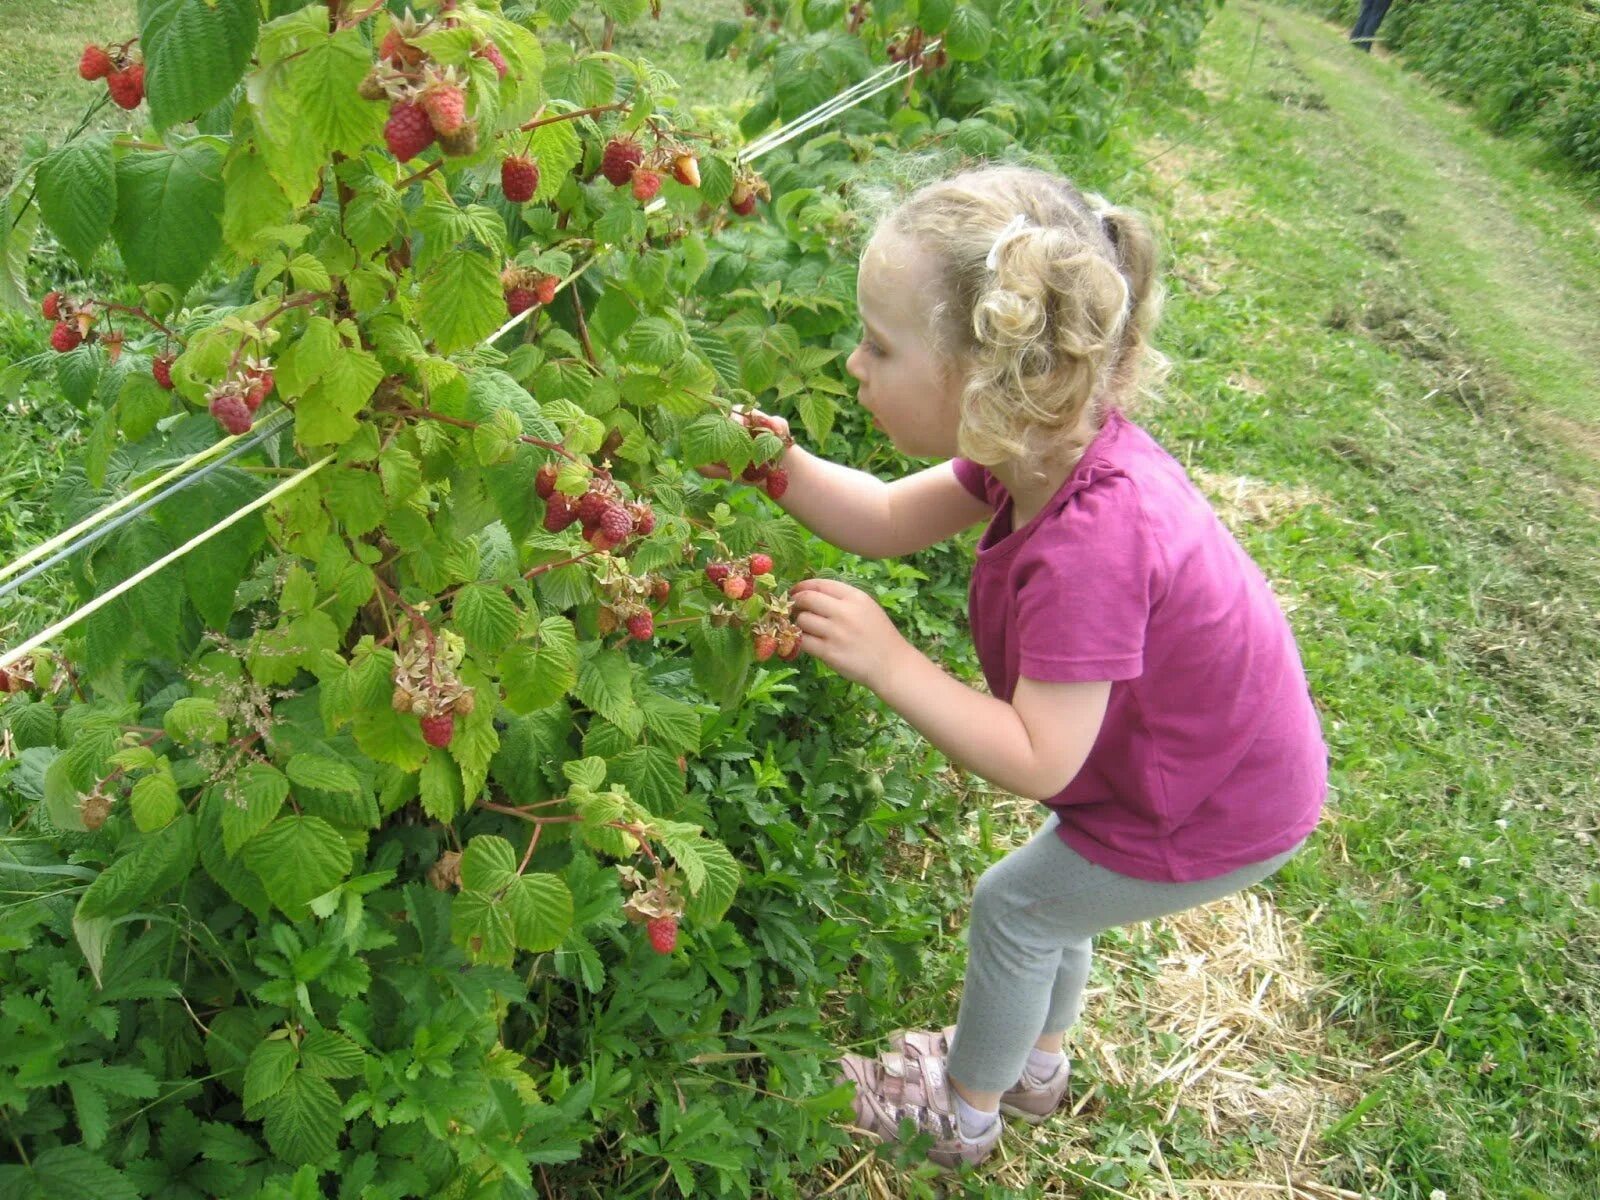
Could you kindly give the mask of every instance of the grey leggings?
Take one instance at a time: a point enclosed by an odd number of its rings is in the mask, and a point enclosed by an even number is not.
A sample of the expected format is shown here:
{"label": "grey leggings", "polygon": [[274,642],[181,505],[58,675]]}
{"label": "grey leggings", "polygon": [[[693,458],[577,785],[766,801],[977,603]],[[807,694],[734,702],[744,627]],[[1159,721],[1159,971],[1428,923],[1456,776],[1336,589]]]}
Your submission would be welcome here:
{"label": "grey leggings", "polygon": [[1039,1035],[1067,1030],[1079,1017],[1089,973],[1093,936],[1105,930],[1174,913],[1221,898],[1270,876],[1294,854],[1298,847],[1216,878],[1190,883],[1153,882],[1121,875],[1084,859],[1057,836],[1058,819],[1053,813],[1035,837],[986,871],[975,887],[968,938],[969,956],[955,1039],[950,1052],[949,1073],[968,1089],[983,1092],[1005,1091],[1016,1083]]}

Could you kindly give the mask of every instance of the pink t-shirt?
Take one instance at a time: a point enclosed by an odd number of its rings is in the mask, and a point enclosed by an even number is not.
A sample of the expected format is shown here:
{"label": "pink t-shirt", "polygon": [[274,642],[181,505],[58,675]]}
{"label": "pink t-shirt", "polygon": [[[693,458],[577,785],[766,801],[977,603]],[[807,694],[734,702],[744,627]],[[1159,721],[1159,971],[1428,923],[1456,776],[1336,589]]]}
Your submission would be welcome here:
{"label": "pink t-shirt", "polygon": [[1315,828],[1326,793],[1327,753],[1292,632],[1263,574],[1217,517],[1180,465],[1143,430],[1114,410],[1063,486],[1031,521],[1013,531],[1010,496],[989,471],[965,459],[952,463],[962,485],[997,510],[979,545],[970,591],[970,618],[978,656],[992,694],[1009,701],[1020,676],[1047,682],[1112,681],[1107,713],[1088,759],[1066,789],[1046,802],[1060,817],[1059,834],[1078,854],[1119,873],[1150,880],[1195,881],[1220,875],[1290,849]]}

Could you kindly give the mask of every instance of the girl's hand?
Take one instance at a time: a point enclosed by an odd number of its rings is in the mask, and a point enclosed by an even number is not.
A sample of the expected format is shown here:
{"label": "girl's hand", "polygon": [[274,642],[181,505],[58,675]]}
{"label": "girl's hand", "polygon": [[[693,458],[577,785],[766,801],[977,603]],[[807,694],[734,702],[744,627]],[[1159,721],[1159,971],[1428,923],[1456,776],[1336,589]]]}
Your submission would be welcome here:
{"label": "girl's hand", "polygon": [[825,662],[842,676],[876,690],[911,647],[873,598],[859,589],[834,580],[810,578],[791,587],[793,618],[804,634],[800,648]]}
{"label": "girl's hand", "polygon": [[[782,417],[764,413],[757,409],[734,405],[730,417],[747,429],[768,429],[787,444],[792,443],[789,423]],[[732,477],[729,469],[722,464],[704,464],[695,469],[705,477],[727,479]]]}

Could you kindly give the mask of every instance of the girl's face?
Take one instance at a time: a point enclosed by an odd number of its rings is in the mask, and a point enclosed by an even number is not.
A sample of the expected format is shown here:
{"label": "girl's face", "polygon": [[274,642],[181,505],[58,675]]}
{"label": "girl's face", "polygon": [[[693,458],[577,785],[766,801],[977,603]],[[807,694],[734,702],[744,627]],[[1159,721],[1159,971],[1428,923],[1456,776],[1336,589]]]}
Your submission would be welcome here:
{"label": "girl's face", "polygon": [[859,381],[858,400],[900,452],[911,457],[951,457],[956,455],[962,381],[957,372],[945,370],[933,350],[929,308],[938,295],[939,281],[932,261],[907,240],[886,232],[875,237],[864,252],[858,277],[858,307],[863,325],[863,339],[847,360],[846,370]]}

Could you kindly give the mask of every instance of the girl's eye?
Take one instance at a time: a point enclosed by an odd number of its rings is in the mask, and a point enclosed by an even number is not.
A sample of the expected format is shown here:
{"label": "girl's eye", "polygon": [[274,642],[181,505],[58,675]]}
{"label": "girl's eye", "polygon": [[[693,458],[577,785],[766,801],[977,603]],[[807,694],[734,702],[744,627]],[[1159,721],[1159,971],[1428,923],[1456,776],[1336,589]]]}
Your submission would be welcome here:
{"label": "girl's eye", "polygon": [[862,345],[867,353],[873,356],[881,356],[883,352],[879,345],[869,338],[863,338]]}

